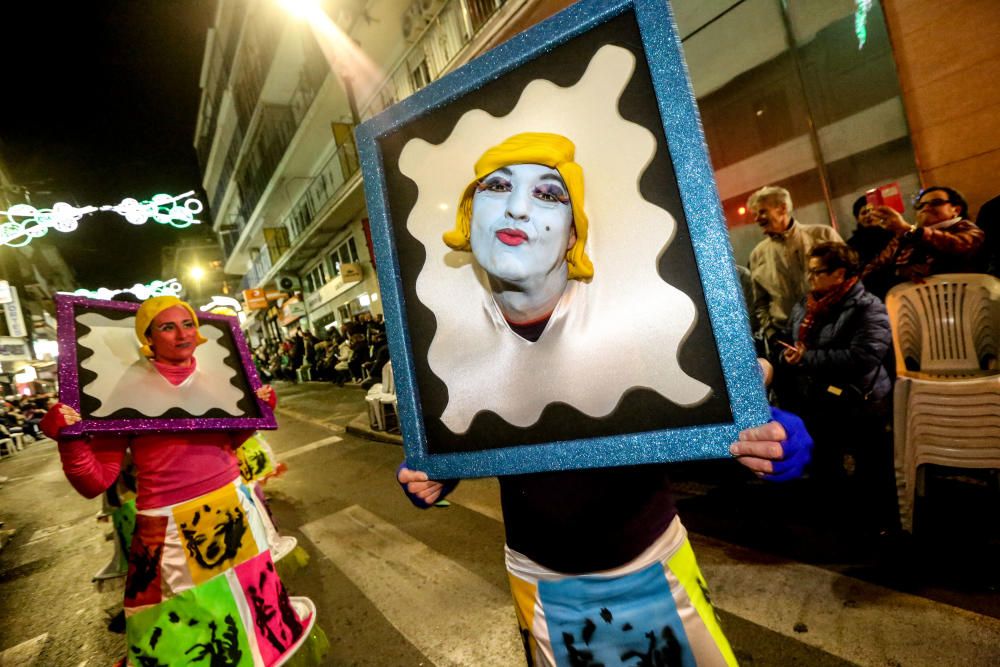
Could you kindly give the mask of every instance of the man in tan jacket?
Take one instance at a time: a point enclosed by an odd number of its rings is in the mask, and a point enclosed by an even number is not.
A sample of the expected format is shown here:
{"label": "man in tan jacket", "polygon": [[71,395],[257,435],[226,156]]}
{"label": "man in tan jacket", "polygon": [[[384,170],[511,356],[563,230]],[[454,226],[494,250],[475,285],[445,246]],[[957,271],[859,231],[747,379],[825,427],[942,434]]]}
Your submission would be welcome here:
{"label": "man in tan jacket", "polygon": [[796,222],[792,215],[792,202],[790,194],[785,188],[768,185],[753,193],[748,199],[747,210],[766,236],[751,252],[750,264],[753,292],[753,309],[759,323],[757,334],[767,342],[769,356],[781,352],[773,349],[776,339],[790,342],[789,319],[792,308],[808,291],[807,264],[810,251],[814,246],[827,241],[843,241],[833,227],[825,225],[807,225]]}

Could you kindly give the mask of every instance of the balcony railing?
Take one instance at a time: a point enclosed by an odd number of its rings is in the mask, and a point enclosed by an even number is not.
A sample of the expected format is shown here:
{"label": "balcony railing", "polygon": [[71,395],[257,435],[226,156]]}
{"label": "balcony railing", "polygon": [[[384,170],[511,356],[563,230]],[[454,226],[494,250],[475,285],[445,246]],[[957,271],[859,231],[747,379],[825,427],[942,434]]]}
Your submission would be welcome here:
{"label": "balcony railing", "polygon": [[288,103],[292,111],[296,125],[300,125],[316,97],[326,78],[329,68],[319,69],[307,61],[300,71],[297,86]]}
{"label": "balcony railing", "polygon": [[[201,133],[196,142],[196,151],[202,171],[204,174],[218,122],[219,109],[224,92],[229,82],[233,59],[245,13],[245,1],[234,1],[223,3],[223,12],[218,24],[212,50],[201,109],[202,120]],[[224,35],[225,42],[220,45],[220,35]]]}
{"label": "balcony railing", "polygon": [[289,237],[286,229],[282,227],[264,229],[265,244],[258,249],[252,257],[251,266],[241,284],[241,289],[249,289],[260,285],[273,266],[288,250],[290,246]]}
{"label": "balcony railing", "polygon": [[302,36],[302,46],[304,58],[302,67],[300,71],[298,84],[289,103],[295,113],[297,122],[301,122],[326,79],[331,69],[325,55],[311,32]]}
{"label": "balcony railing", "polygon": [[234,250],[239,239],[240,234],[240,230],[236,229],[228,229],[218,233],[220,244],[222,247],[225,259],[226,257],[227,260]]}
{"label": "balcony railing", "polygon": [[384,84],[365,105],[360,114],[363,119],[367,119],[406,97],[442,75],[452,64],[455,57],[472,39],[493,15],[505,4],[507,0],[450,0],[430,22],[422,35],[392,72],[388,75]]}
{"label": "balcony railing", "polygon": [[360,168],[355,143],[351,140],[340,146],[310,183],[304,192],[296,201],[284,219],[284,224],[288,231],[291,243],[302,235],[325,205],[335,198],[345,184]]}
{"label": "balcony railing", "polygon": [[246,17],[246,0],[231,0],[223,4],[222,14],[218,23],[218,30],[225,35],[225,42],[222,52],[223,64],[227,82],[231,70],[243,23]]}
{"label": "balcony railing", "polygon": [[227,218],[219,229],[219,235],[224,253],[224,261],[228,261],[230,257],[235,250],[243,231],[246,227],[246,220],[243,216],[238,205],[228,207]]}
{"label": "balcony railing", "polygon": [[220,104],[225,87],[227,74],[223,66],[223,60],[221,52],[217,45],[212,50],[208,73],[201,106],[201,117],[200,134],[196,142],[196,152],[202,173],[206,168],[218,120]]}
{"label": "balcony railing", "polygon": [[251,220],[252,214],[262,196],[296,131],[296,124],[290,106],[265,105],[261,113],[261,117],[250,146],[240,165],[236,178],[241,194],[240,210],[246,220]]}
{"label": "balcony railing", "polygon": [[282,13],[269,12],[269,16],[257,17],[248,24],[242,48],[243,54],[232,88],[238,122],[244,133],[249,126],[264,84],[266,76],[274,56],[283,25]]}
{"label": "balcony railing", "polygon": [[234,130],[227,152],[226,157],[220,172],[213,195],[211,205],[213,213],[217,215],[229,185],[243,142],[243,134],[238,125]]}

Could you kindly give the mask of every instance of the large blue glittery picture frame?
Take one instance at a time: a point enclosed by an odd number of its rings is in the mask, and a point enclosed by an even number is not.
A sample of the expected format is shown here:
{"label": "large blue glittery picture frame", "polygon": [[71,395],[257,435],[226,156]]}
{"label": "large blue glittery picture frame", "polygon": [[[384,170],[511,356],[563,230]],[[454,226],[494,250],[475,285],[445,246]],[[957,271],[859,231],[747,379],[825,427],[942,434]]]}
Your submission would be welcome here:
{"label": "large blue glittery picture frame", "polygon": [[[60,401],[78,411],[83,419],[63,429],[62,434],[70,436],[90,433],[137,434],[148,432],[183,432],[195,430],[272,430],[278,427],[273,410],[254,393],[261,385],[246,340],[235,317],[202,312],[197,315],[203,332],[210,327],[215,330],[206,346],[217,346],[222,359],[221,372],[208,373],[204,381],[231,386],[239,397],[236,407],[237,416],[218,409],[182,409],[171,404],[160,414],[151,415],[139,413],[129,401],[128,391],[123,398],[124,405],[110,414],[99,416],[95,414],[102,405],[101,397],[93,394],[87,385],[96,379],[96,374],[88,369],[87,359],[112,352],[93,350],[80,340],[91,331],[82,320],[85,316],[96,315],[121,324],[126,340],[112,355],[144,366],[133,332],[138,303],[97,299],[75,295],[57,294],[55,298],[60,352],[58,372]],[[195,386],[197,377],[169,389],[165,379],[156,376],[155,391],[164,391],[167,401],[175,401]],[[194,357],[206,354],[204,346]],[[205,364],[199,362],[200,370],[206,370]],[[122,392],[119,385],[113,391]]]}
{"label": "large blue glittery picture frame", "polygon": [[[422,89],[359,126],[356,131],[393,368],[399,420],[408,465],[438,479],[488,476],[728,457],[728,447],[742,429],[766,423],[770,417],[716,186],[673,18],[665,0],[582,0]],[[613,141],[589,110],[610,100],[624,127],[645,127],[657,149],[651,159],[641,152],[635,153],[637,197],[674,221],[668,240],[654,239],[656,279],[651,283],[614,285],[623,293],[641,299],[668,284],[689,298],[694,314],[677,349],[678,384],[691,377],[708,387],[703,399],[681,405],[637,381],[607,413],[586,411],[555,396],[545,403],[537,420],[525,425],[508,418],[504,403],[518,401],[518,392],[482,393],[483,402],[500,408],[482,410],[460,428],[451,428],[443,409],[460,394],[443,377],[469,371],[466,367],[442,370],[441,347],[433,348],[438,334],[456,349],[463,346],[462,331],[446,332],[447,322],[432,302],[454,298],[448,287],[428,294],[426,266],[469,264],[453,253],[440,262],[437,242],[414,231],[413,219],[429,209],[419,200],[441,173],[432,159],[414,166],[414,155],[454,154],[467,122],[483,128],[516,126],[517,131],[554,131],[537,127],[555,116],[567,117],[546,99],[572,100],[574,89],[594,102],[567,107],[584,119],[570,123],[574,128],[595,126],[594,136],[573,135],[579,152],[605,141],[608,159],[630,158],[631,143]],[[589,225],[607,238],[627,238],[640,256],[645,239],[634,240],[635,220],[595,215],[590,207],[615,199],[615,193],[601,193],[601,179],[587,179]],[[608,53],[625,53],[635,64],[625,86],[594,95],[591,68]],[[648,365],[655,336],[610,336],[604,343],[617,353],[635,351],[635,366]],[[620,366],[580,376],[578,384],[600,397],[624,370]],[[634,312],[637,332],[670,315],[642,305]],[[441,201],[440,233],[453,227],[457,197]],[[473,179],[472,164],[483,151],[479,147],[460,159],[461,178]],[[586,290],[610,274],[595,257],[595,277]],[[534,378],[505,378],[529,390]],[[485,145],[492,145],[517,132],[506,132]],[[590,164],[599,162],[590,148]],[[539,368],[540,379],[552,369]],[[601,357],[600,343],[592,352]]]}

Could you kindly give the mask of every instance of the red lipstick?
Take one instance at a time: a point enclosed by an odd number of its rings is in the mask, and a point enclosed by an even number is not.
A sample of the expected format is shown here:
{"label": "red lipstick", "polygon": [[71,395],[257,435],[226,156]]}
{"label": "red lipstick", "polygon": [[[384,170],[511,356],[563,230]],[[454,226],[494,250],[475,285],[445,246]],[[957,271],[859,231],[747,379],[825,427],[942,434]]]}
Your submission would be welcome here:
{"label": "red lipstick", "polygon": [[504,228],[496,232],[496,236],[504,245],[515,246],[520,245],[528,240],[527,234],[520,230],[508,228]]}

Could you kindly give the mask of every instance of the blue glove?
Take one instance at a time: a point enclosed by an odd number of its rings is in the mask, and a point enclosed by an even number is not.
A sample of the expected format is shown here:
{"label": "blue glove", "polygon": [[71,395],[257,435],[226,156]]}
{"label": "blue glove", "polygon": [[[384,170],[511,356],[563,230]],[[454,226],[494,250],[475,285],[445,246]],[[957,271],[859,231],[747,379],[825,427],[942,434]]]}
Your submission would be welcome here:
{"label": "blue glove", "polygon": [[814,443],[801,418],[794,414],[771,407],[772,419],[782,425],[786,432],[787,438],[782,444],[784,454],[782,460],[772,461],[773,473],[765,474],[761,478],[775,482],[783,482],[801,477],[805,468],[811,460],[811,454]]}
{"label": "blue glove", "polygon": [[428,504],[422,499],[408,491],[406,484],[399,482],[399,471],[405,467],[410,468],[404,460],[397,469],[396,476],[397,482],[412,504],[419,509],[427,509],[433,506],[442,500],[455,489],[459,481],[458,479],[436,480],[442,482],[443,487],[439,496],[434,504]]}

